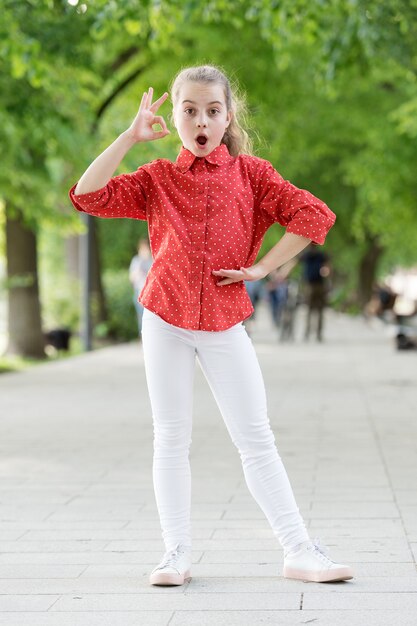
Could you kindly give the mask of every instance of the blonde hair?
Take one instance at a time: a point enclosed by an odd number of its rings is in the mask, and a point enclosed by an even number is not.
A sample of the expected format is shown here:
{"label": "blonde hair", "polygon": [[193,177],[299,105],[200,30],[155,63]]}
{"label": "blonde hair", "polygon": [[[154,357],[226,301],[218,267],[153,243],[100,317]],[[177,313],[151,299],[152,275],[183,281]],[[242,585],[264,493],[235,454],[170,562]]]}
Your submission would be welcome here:
{"label": "blonde hair", "polygon": [[[231,111],[232,115],[230,123],[225,132],[221,141],[226,145],[231,155],[236,156],[242,153],[251,154],[253,149],[252,141],[243,125],[247,127],[247,121],[248,113],[244,97],[239,91],[237,84],[232,84],[225,74],[217,67],[209,65],[202,65],[182,69],[176,76],[173,81],[171,87],[171,95],[174,108],[177,102],[181,86],[188,81],[200,83],[213,83],[220,84],[223,89],[226,103],[227,111]],[[173,121],[172,113],[171,115],[171,121]]]}

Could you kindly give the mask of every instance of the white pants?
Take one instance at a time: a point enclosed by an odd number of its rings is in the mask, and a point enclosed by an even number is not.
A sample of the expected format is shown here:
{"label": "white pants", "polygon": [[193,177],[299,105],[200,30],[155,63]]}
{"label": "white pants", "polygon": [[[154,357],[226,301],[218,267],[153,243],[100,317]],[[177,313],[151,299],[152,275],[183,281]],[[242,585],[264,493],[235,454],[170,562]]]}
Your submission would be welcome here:
{"label": "white pants", "polygon": [[276,537],[285,551],[310,539],[296,503],[286,471],[277,450],[267,414],[266,394],[262,375],[255,350],[242,321],[225,331],[193,331],[173,326],[145,307],[142,324],[142,340],[146,377],[153,417],[154,433],[153,479],[155,495],[166,550],[171,550],[178,541],[192,546],[190,517],[191,499],[191,478],[189,457],[192,429],[193,386],[196,355],[212,391],[232,440],[239,452],[248,489],[266,516]]}

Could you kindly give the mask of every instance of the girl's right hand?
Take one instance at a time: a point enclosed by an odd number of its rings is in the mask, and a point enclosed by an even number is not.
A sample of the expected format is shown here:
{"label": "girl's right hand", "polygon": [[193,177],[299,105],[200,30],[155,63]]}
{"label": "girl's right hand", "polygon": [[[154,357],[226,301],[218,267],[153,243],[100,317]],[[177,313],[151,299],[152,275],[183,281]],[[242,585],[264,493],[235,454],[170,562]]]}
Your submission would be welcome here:
{"label": "girl's right hand", "polygon": [[[135,142],[143,142],[163,138],[170,133],[162,116],[156,116],[155,113],[161,105],[167,98],[169,94],[166,92],[157,100],[152,104],[153,89],[151,86],[148,92],[144,92],[142,98],[138,112],[127,132]],[[151,127],[158,123],[163,129],[157,132]]]}

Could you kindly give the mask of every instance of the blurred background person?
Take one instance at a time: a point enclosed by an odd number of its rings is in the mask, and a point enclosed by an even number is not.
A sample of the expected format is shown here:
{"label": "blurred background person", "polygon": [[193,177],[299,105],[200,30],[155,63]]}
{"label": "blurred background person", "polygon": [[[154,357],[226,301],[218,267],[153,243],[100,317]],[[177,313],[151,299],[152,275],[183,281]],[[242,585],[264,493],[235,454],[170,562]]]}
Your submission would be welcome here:
{"label": "blurred background person", "polygon": [[395,321],[395,316],[394,309],[397,298],[397,294],[391,288],[385,280],[380,282],[376,282],[373,286],[371,298],[365,307],[365,318],[371,316],[375,316],[382,320],[382,321],[391,322]]}
{"label": "blurred background person", "polygon": [[292,279],[286,279],[287,286],[286,299],[281,314],[280,327],[281,325],[280,340],[283,341],[294,341],[294,331],[296,311],[299,303],[299,281]]}
{"label": "blurred background person", "polygon": [[263,280],[257,280],[253,281],[244,281],[245,285],[253,307],[254,307],[254,311],[250,317],[243,321],[248,334],[250,335],[256,318],[256,314],[258,306],[264,297],[264,293],[265,289]]}
{"label": "blurred background person", "polygon": [[310,244],[300,256],[300,261],[303,267],[303,278],[305,290],[307,309],[307,316],[304,336],[305,340],[309,339],[311,330],[313,317],[315,318],[316,334],[317,341],[323,341],[324,310],[327,304],[328,294],[330,287],[330,271],[329,256],[315,245]]}
{"label": "blurred background person", "polygon": [[270,273],[266,278],[266,285],[267,297],[274,326],[279,327],[283,310],[287,301],[288,291],[288,285],[286,273],[281,272],[279,268]]}
{"label": "blurred background person", "polygon": [[132,258],[129,269],[129,279],[133,287],[133,300],[137,315],[138,331],[139,340],[141,341],[143,308],[142,304],[138,301],[138,297],[144,285],[148,273],[153,262],[149,242],[147,238],[140,238],[137,245],[137,254]]}

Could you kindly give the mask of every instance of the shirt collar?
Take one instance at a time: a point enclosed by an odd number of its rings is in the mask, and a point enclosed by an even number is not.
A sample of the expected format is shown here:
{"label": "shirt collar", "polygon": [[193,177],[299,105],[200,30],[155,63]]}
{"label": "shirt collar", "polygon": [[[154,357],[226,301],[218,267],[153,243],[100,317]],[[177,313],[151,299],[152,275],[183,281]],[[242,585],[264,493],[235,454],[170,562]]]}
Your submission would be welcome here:
{"label": "shirt collar", "polygon": [[[222,143],[211,151],[207,156],[201,157],[212,164],[220,166],[224,164],[232,158],[226,145]],[[194,154],[183,146],[182,147],[177,157],[176,162],[177,167],[184,173],[189,169],[197,158]]]}

